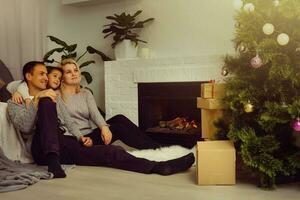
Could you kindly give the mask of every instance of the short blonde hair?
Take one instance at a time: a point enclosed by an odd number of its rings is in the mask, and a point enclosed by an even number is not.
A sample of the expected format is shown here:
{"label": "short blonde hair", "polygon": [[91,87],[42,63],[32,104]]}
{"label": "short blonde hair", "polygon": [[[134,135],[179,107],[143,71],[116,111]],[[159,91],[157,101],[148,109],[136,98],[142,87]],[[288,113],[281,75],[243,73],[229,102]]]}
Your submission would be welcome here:
{"label": "short blonde hair", "polygon": [[60,64],[61,67],[65,66],[67,64],[74,64],[78,69],[79,67],[77,63],[74,59],[70,58],[66,58],[68,59],[63,59]]}

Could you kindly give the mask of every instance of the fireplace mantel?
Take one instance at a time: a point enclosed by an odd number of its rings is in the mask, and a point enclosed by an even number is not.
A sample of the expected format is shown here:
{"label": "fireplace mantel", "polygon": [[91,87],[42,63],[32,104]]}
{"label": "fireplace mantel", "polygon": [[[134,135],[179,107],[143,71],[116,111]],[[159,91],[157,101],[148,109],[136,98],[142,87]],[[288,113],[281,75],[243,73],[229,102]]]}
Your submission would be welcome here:
{"label": "fireplace mantel", "polygon": [[105,70],[105,101],[106,115],[107,119],[118,114],[122,114],[126,116],[138,125],[138,91],[137,89],[138,83],[176,82],[183,82],[206,81],[213,79],[217,80],[221,80],[221,72],[222,60],[220,55],[204,55],[197,57],[173,58],[138,59],[126,60],[121,60],[105,62],[104,68]]}

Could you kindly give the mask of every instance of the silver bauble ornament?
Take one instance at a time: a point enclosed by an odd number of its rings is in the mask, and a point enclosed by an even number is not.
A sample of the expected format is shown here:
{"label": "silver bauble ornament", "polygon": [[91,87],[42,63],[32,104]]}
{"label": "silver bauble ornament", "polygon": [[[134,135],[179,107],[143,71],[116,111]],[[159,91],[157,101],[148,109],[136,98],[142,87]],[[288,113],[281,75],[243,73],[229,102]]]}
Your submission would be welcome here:
{"label": "silver bauble ornament", "polygon": [[274,25],[270,23],[267,23],[263,26],[263,30],[264,34],[269,35],[271,35],[274,31]]}
{"label": "silver bauble ornament", "polygon": [[284,46],[284,45],[288,44],[289,40],[289,36],[285,33],[282,33],[277,36],[277,41],[280,45]]}

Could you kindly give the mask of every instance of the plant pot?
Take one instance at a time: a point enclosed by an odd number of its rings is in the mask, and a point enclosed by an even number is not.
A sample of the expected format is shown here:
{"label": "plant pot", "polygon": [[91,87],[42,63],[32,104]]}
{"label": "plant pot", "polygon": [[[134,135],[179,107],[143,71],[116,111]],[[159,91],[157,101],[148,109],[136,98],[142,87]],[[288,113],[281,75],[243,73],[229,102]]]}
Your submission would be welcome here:
{"label": "plant pot", "polygon": [[125,59],[132,59],[137,57],[137,52],[138,48],[135,44],[135,43],[130,40],[123,40],[123,41],[116,45],[114,51],[116,60]]}

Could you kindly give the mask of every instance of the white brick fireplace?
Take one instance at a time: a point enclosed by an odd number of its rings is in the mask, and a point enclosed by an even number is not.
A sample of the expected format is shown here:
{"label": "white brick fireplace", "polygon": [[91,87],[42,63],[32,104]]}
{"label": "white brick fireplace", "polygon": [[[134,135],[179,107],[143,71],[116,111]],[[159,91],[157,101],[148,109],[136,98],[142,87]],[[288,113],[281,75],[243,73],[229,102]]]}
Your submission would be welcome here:
{"label": "white brick fireplace", "polygon": [[168,58],[146,59],[122,60],[105,62],[105,98],[106,118],[108,119],[117,114],[122,114],[126,116],[136,124],[138,124],[138,83],[172,82],[183,82],[204,81],[208,81],[212,79],[219,80],[221,79],[221,69],[222,63],[221,56],[215,55],[208,56],[179,58]]}

